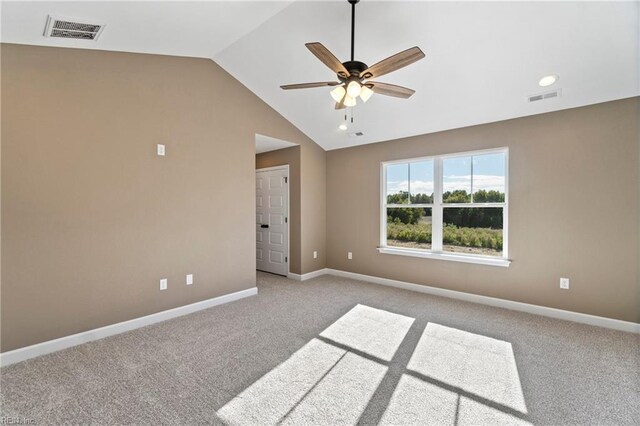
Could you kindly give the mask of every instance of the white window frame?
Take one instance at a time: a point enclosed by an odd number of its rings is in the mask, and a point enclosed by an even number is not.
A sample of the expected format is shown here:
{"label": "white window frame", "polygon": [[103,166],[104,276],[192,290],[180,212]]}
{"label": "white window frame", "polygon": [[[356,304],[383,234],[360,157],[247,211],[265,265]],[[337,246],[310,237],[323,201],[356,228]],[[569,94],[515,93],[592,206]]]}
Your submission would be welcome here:
{"label": "white window frame", "polygon": [[[512,261],[508,258],[508,223],[509,187],[509,152],[507,147],[447,154],[380,162],[380,244],[377,250],[381,253],[453,261],[472,263],[495,266],[508,267]],[[443,160],[449,158],[484,155],[502,153],[505,157],[505,201],[501,203],[443,203]],[[444,252],[442,243],[443,235],[443,209],[453,207],[503,207],[503,249],[501,257],[449,252]],[[396,164],[409,164],[433,160],[434,170],[434,191],[432,204],[387,204],[386,166]],[[432,209],[432,241],[430,250],[387,246],[387,208],[395,207],[420,207]],[[410,200],[410,185],[411,177],[408,175],[409,185],[409,202]],[[473,177],[471,191],[473,195]],[[471,168],[473,176],[473,162]]]}

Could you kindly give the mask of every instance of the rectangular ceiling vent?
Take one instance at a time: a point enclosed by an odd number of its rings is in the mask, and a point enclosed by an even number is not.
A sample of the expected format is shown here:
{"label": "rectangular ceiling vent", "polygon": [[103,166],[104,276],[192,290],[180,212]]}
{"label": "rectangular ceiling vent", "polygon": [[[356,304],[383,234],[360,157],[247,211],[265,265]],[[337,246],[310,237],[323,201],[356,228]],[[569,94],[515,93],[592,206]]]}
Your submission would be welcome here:
{"label": "rectangular ceiling vent", "polygon": [[552,91],[534,95],[528,96],[528,102],[535,102],[547,99],[560,97],[561,95],[561,89],[559,89]]}
{"label": "rectangular ceiling vent", "polygon": [[363,132],[357,131],[359,132],[350,133],[349,136],[354,137],[359,137],[364,135]]}
{"label": "rectangular ceiling vent", "polygon": [[70,18],[66,18],[49,15],[44,33],[44,37],[68,38],[72,39],[97,40],[106,25],[101,24],[82,22],[78,22],[82,20]]}

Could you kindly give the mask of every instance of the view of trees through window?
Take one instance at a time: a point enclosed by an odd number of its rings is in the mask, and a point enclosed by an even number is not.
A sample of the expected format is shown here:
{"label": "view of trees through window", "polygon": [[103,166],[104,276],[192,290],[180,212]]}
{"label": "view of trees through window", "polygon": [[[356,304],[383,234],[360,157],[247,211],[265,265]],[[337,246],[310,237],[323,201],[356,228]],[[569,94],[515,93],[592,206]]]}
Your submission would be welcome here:
{"label": "view of trees through window", "polygon": [[[441,203],[435,205],[434,188],[434,160],[386,165],[386,246],[428,250],[437,249],[448,252],[495,256],[502,256],[506,181],[506,156],[504,152],[442,158],[442,173],[438,177],[442,190]],[[441,227],[441,239],[434,248],[433,236],[433,225]],[[439,213],[434,225],[434,207]]]}

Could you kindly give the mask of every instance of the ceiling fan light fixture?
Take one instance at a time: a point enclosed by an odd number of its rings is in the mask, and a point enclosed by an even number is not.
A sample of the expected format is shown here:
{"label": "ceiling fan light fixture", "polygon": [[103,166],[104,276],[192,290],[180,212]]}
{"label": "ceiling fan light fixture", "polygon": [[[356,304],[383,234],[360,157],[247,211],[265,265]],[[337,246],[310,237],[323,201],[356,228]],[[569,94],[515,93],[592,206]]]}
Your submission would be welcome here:
{"label": "ceiling fan light fixture", "polygon": [[354,80],[352,80],[347,86],[347,95],[355,99],[356,97],[360,95],[362,87],[360,83]]}
{"label": "ceiling fan light fixture", "polygon": [[356,98],[354,97],[349,96],[348,91],[347,94],[344,99],[344,102],[343,102],[345,106],[350,107],[356,106],[357,102],[356,103]]}
{"label": "ceiling fan light fixture", "polygon": [[344,96],[345,96],[346,92],[345,88],[342,86],[337,86],[337,87],[333,89],[330,93],[332,97],[336,102],[340,102]]}
{"label": "ceiling fan light fixture", "polygon": [[361,88],[360,95],[361,100],[366,103],[374,93],[375,92],[365,85],[364,84]]}

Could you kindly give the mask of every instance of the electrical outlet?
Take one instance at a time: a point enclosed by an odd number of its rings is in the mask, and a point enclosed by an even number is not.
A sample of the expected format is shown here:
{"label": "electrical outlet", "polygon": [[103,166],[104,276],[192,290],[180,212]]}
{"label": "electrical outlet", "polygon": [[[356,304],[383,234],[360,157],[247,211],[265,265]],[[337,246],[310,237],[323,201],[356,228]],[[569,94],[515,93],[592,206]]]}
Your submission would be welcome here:
{"label": "electrical outlet", "polygon": [[570,289],[570,283],[569,278],[560,278],[560,288],[563,289]]}
{"label": "electrical outlet", "polygon": [[165,145],[159,144],[157,146],[157,155],[160,156],[165,156]]}
{"label": "electrical outlet", "polygon": [[186,285],[192,285],[193,283],[193,274],[190,274],[186,275]]}
{"label": "electrical outlet", "polygon": [[313,258],[316,259],[318,258],[318,253],[319,252],[315,251],[313,253]]}
{"label": "electrical outlet", "polygon": [[353,255],[352,252],[348,252],[348,259],[351,260],[353,259]]}
{"label": "electrical outlet", "polygon": [[160,290],[166,290],[168,286],[168,280],[166,279],[161,279],[160,282]]}

